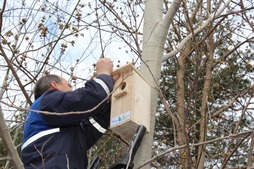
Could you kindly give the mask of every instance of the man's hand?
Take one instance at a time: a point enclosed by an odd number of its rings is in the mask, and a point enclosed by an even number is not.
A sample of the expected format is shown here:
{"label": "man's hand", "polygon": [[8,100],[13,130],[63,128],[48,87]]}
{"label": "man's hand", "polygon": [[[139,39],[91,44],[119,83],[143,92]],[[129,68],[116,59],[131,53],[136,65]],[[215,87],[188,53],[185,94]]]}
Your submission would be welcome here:
{"label": "man's hand", "polygon": [[111,60],[109,58],[105,58],[104,56],[104,58],[100,58],[97,62],[96,67],[97,75],[104,74],[106,74],[110,76],[112,75],[113,68],[113,64]]}
{"label": "man's hand", "polygon": [[113,75],[113,77],[114,81],[117,81],[119,79],[120,75],[121,74],[117,74]]}
{"label": "man's hand", "polygon": [[[106,74],[112,76],[113,66],[113,62],[108,58],[100,58],[97,62],[96,67],[97,75],[102,74]],[[120,76],[120,74],[117,74],[113,76],[114,81],[116,81]]]}

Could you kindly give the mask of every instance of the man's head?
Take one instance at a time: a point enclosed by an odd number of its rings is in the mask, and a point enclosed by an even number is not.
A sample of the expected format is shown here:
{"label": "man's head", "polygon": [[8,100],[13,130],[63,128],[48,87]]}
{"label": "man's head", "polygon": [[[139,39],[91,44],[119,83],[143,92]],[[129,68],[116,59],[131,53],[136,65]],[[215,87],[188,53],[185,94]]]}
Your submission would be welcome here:
{"label": "man's head", "polygon": [[63,78],[59,76],[55,75],[48,75],[41,77],[37,82],[34,89],[34,95],[35,99],[39,98],[42,94],[49,90],[56,89],[54,90],[59,90],[65,92],[70,91],[72,90],[71,86],[66,79]]}

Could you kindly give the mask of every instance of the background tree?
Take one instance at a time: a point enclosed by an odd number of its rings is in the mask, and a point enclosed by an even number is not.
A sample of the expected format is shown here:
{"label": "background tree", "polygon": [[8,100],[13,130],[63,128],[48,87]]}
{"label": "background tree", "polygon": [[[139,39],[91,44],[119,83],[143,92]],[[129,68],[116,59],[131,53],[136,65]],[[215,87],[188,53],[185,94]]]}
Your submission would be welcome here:
{"label": "background tree", "polygon": [[[167,130],[159,132],[165,141],[165,133],[175,134],[175,139],[166,143],[169,145],[189,145],[192,143],[201,143],[209,139],[225,136],[247,130],[251,130],[248,126],[254,125],[249,121],[237,117],[237,114],[245,118],[251,119],[254,117],[250,113],[246,116],[246,111],[251,110],[251,102],[252,94],[250,93],[253,89],[251,80],[253,71],[252,62],[250,58],[251,52],[247,54],[242,51],[246,51],[253,46],[252,26],[242,25],[243,21],[241,16],[248,16],[242,8],[253,10],[253,4],[246,1],[237,3],[231,6],[229,1],[226,3],[212,3],[212,1],[203,2],[203,4],[197,3],[198,4],[184,2],[180,10],[178,19],[173,27],[174,31],[169,33],[168,46],[169,53],[164,56],[165,59],[178,53],[177,51],[171,51],[172,47],[179,43],[178,50],[182,49],[180,53],[166,62],[163,68],[161,88],[165,95],[160,98],[166,97],[167,101],[162,102],[165,104],[169,104],[168,109],[169,117],[173,120],[167,124],[176,130],[172,133]],[[182,164],[184,168],[202,168],[212,166],[217,166],[223,168],[227,165],[230,166],[242,166],[247,163],[242,160],[251,159],[246,150],[247,143],[250,137],[243,137],[243,139],[231,139],[229,143],[225,140],[207,147],[205,144],[198,147],[193,147],[189,146],[176,153],[172,154],[174,161],[170,165],[171,167]],[[226,126],[221,125],[221,118],[216,116],[224,114],[223,122],[226,122]],[[237,105],[239,101],[244,102],[244,106]],[[242,152],[246,156],[233,155]],[[226,128],[227,132],[220,135],[220,131],[225,131]],[[228,11],[226,15],[221,15],[224,11]],[[213,149],[217,149],[215,155]],[[243,31],[243,26],[247,30]],[[198,31],[202,28],[202,32]],[[161,115],[165,116],[165,112]],[[226,151],[224,147],[228,147]],[[246,67],[246,62],[249,67]],[[222,84],[224,87],[220,88]]]}
{"label": "background tree", "polygon": [[[1,35],[0,53],[3,59],[0,60],[2,85],[1,105],[4,118],[1,118],[1,126],[5,121],[11,131],[13,143],[19,150],[20,142],[19,135],[24,121],[25,109],[29,107],[32,101],[32,89],[37,79],[45,74],[52,73],[60,74],[70,80],[74,87],[82,86],[86,80],[93,75],[93,64],[99,56],[110,56],[118,66],[132,60],[152,87],[151,111],[147,113],[151,118],[151,132],[145,136],[135,160],[135,166],[139,168],[150,168],[150,164],[155,167],[174,168],[208,168],[214,166],[218,168],[246,166],[250,167],[253,162],[252,157],[253,146],[251,140],[252,125],[253,57],[253,4],[252,0],[238,1],[229,0],[225,1],[182,1],[178,0],[168,1],[120,1],[73,1],[60,2],[36,1],[8,2],[4,0],[1,9],[0,35]],[[91,160],[96,154],[103,159],[102,166],[106,168],[117,160],[125,150],[126,144],[113,134],[109,132],[90,152]],[[12,149],[1,143],[3,153],[1,157],[1,165],[8,168],[10,159],[6,152],[13,158]],[[8,137],[6,131],[1,131],[2,142]],[[13,159],[15,165],[20,165],[19,160]]]}

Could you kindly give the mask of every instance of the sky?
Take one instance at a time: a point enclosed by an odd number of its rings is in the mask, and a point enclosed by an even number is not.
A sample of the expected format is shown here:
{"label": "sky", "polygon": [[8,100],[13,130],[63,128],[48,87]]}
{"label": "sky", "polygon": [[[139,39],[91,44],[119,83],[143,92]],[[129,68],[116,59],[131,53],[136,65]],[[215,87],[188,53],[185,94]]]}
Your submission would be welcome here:
{"label": "sky", "polygon": [[[76,7],[82,15],[82,20],[78,23],[74,18],[69,22],[74,25],[81,25],[78,38],[77,36],[68,36],[57,43],[53,52],[50,52],[49,42],[57,39],[60,33],[59,24],[63,24],[67,22],[72,10],[76,4],[76,1],[49,1],[55,5],[45,6],[49,4],[46,0],[41,1],[33,0],[23,1],[24,6],[17,0],[7,1],[6,10],[4,14],[2,33],[6,35],[6,33],[11,32],[8,38],[10,45],[3,45],[9,59],[12,59],[19,77],[23,85],[26,85],[24,89],[30,93],[33,89],[33,83],[29,83],[32,77],[38,73],[42,64],[45,60],[46,56],[50,56],[49,63],[43,70],[39,77],[43,75],[43,72],[48,71],[52,74],[58,74],[71,81],[71,69],[73,68],[73,75],[79,78],[75,83],[71,82],[75,89],[84,86],[85,81],[93,75],[94,69],[94,65],[98,59],[102,54],[102,47],[104,56],[109,57],[113,62],[116,68],[129,62],[136,61],[137,57],[125,44],[122,39],[114,35],[109,34],[110,28],[106,26],[106,22],[101,22],[100,25],[104,31],[99,32],[95,27],[99,25],[94,21],[96,20],[94,8],[96,1],[88,0],[81,1],[80,4],[84,4],[84,8],[80,5]],[[14,100],[17,106],[27,107],[25,100],[19,86],[13,77],[11,71],[8,76],[8,80],[9,84],[8,89],[5,93],[3,101],[9,103]],[[4,82],[4,75],[7,70],[5,59],[0,58],[0,85]],[[5,111],[5,115],[9,120],[13,115],[13,110],[3,105],[1,106]],[[12,56],[13,44],[17,47],[18,53]],[[41,36],[43,27],[47,27],[47,32],[46,36]],[[62,55],[60,49],[63,44],[68,46]],[[64,30],[64,36],[71,32],[71,28]],[[103,15],[103,12],[98,12],[100,19]],[[102,37],[102,45],[100,42],[100,37]],[[72,15],[78,16],[77,12]],[[75,44],[71,45],[72,40]],[[42,23],[42,27],[38,26]],[[18,67],[18,64],[23,65]],[[45,45],[47,47],[41,48]],[[84,26],[88,24],[90,26]],[[100,9],[107,10],[102,8]]]}

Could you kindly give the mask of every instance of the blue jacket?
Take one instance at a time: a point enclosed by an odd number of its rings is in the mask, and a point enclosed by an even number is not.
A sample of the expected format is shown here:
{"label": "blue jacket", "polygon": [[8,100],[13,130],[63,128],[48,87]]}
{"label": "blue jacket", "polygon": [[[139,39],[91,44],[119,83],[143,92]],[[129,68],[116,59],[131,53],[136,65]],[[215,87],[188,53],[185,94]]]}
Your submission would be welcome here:
{"label": "blue jacket", "polygon": [[32,112],[28,112],[25,125],[24,126],[24,138],[21,150],[21,154],[22,160],[26,169],[67,169],[68,167],[71,169],[86,169],[88,164],[87,155],[87,150],[93,146],[106,130],[109,126],[110,120],[110,101],[107,100],[98,106],[113,90],[114,81],[112,77],[104,74],[86,82],[86,86],[70,92],[63,92],[56,90],[51,90],[46,92],[34,102],[30,109],[59,113],[60,114],[64,112],[76,112],[90,110],[96,107],[96,109],[88,113],[65,115],[50,115]]}

